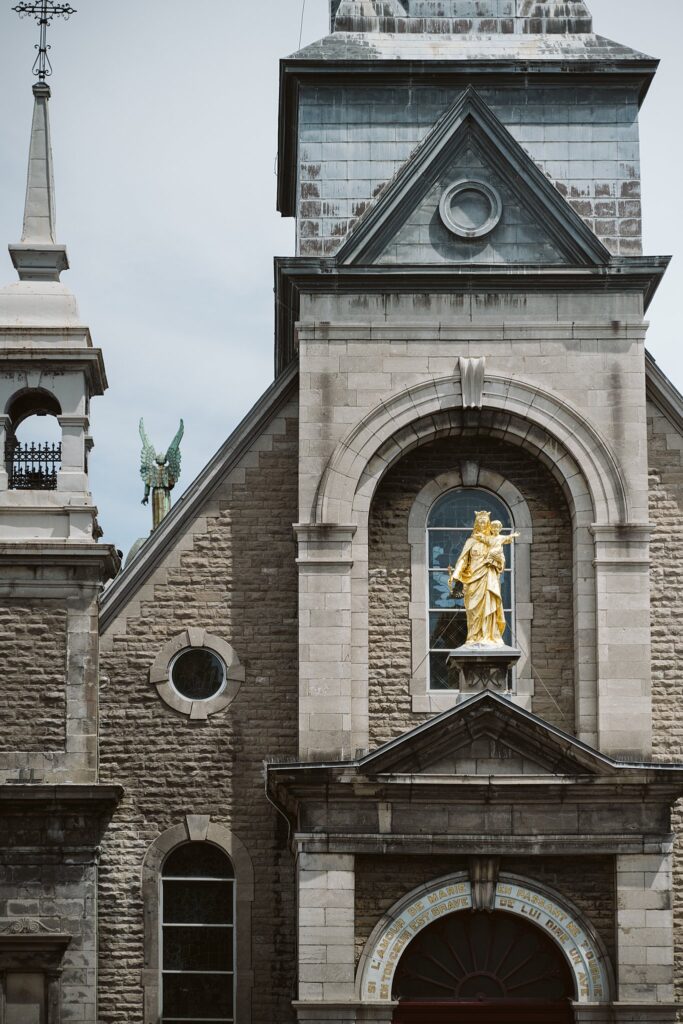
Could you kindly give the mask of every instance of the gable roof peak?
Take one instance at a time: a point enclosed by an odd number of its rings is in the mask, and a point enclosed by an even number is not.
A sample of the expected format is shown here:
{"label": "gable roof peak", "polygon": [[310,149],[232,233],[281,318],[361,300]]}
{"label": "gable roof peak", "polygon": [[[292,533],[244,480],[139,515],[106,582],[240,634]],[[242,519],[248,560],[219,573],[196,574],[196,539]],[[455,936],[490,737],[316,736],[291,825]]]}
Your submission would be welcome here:
{"label": "gable roof peak", "polygon": [[[604,266],[611,262],[610,252],[552,184],[526,151],[516,140],[474,87],[468,85],[380,193],[377,199],[353,225],[336,257],[339,265],[366,265],[377,262],[391,239],[438,180],[452,158],[470,137],[496,172],[502,176],[520,204],[540,223],[565,263],[581,266]],[[449,258],[446,262],[469,263],[472,256],[466,253],[463,259]]]}

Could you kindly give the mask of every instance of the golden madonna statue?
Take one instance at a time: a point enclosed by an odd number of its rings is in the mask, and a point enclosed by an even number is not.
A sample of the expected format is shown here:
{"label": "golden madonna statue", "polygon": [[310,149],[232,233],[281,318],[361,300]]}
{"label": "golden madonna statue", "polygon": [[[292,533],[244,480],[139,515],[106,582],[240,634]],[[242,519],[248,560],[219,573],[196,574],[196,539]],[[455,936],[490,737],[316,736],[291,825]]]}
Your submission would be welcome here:
{"label": "golden madonna statue", "polygon": [[475,521],[472,534],[466,543],[455,567],[449,567],[449,586],[452,593],[457,582],[462,583],[468,630],[465,646],[505,646],[503,637],[506,627],[500,580],[505,567],[504,545],[512,543],[519,533],[501,537],[502,523],[498,520],[491,522],[489,511],[475,512]]}

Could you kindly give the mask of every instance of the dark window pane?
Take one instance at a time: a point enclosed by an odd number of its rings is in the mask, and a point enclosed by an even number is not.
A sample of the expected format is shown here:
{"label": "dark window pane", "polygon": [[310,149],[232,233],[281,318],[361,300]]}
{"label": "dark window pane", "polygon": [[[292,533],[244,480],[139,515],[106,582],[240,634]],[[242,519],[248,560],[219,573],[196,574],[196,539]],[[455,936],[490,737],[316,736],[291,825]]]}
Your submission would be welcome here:
{"label": "dark window pane", "polygon": [[44,1024],[46,1017],[46,990],[45,975],[38,973],[16,973],[12,972],[5,975],[5,1014],[3,1019],[6,1024]]}
{"label": "dark window pane", "polygon": [[233,882],[165,881],[163,885],[163,922],[168,923],[226,924],[232,923]]}
{"label": "dark window pane", "polygon": [[174,687],[181,695],[191,700],[205,700],[211,698],[221,690],[225,679],[225,670],[222,661],[211,651],[204,649],[193,649],[181,653],[172,665],[171,676]]}
{"label": "dark window pane", "polygon": [[464,545],[470,534],[467,530],[435,530],[429,530],[429,568],[447,568],[456,564]]}
{"label": "dark window pane", "polygon": [[501,593],[504,610],[509,611],[511,607],[512,581],[512,573],[507,571],[500,576]]}
{"label": "dark window pane", "polygon": [[460,686],[460,681],[459,672],[453,667],[449,668],[447,664],[448,653],[430,653],[430,688],[433,690],[458,690]]}
{"label": "dark window pane", "polygon": [[434,505],[430,513],[428,523],[428,527],[462,527],[471,530],[474,522],[475,511],[488,510],[491,514],[491,520],[501,520],[504,530],[512,526],[508,509],[502,501],[492,493],[478,488],[458,488],[444,494]]}
{"label": "dark window pane", "polygon": [[163,975],[163,1017],[175,1017],[190,1020],[197,1018],[232,1018],[232,976],[202,974],[194,975]]}
{"label": "dark window pane", "polygon": [[[435,608],[441,608],[455,610],[459,608],[463,609],[463,602],[462,595],[455,598],[451,596],[451,592],[448,583],[448,574],[443,572],[431,572],[429,575],[429,599],[430,607]],[[460,588],[455,592],[460,594]]]}
{"label": "dark window pane", "polygon": [[164,864],[163,872],[164,876],[195,878],[222,878],[227,879],[234,878],[234,870],[229,858],[216,846],[207,842],[190,842],[179,847],[170,854]]}
{"label": "dark window pane", "polygon": [[467,638],[467,622],[465,613],[444,613],[430,613],[430,648],[453,650],[463,645]]}
{"label": "dark window pane", "polygon": [[233,971],[233,928],[198,928],[170,927],[166,926],[163,931],[163,966],[164,970],[207,971]]}

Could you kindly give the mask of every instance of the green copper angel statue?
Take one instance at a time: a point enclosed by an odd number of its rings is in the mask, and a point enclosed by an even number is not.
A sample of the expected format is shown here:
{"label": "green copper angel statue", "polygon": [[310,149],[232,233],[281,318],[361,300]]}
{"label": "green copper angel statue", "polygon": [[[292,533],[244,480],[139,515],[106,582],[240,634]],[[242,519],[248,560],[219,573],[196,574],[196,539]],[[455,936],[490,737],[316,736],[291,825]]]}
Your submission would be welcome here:
{"label": "green copper angel statue", "polygon": [[181,469],[181,460],[180,445],[184,432],[184,424],[182,418],[178,430],[166,454],[156,453],[145,431],[143,418],[139,426],[142,443],[141,464],[141,477],[145,485],[145,491],[142,504],[146,506],[149,502],[150,491],[152,495],[153,523],[153,530],[157,528],[171,509],[171,491],[179,480]]}

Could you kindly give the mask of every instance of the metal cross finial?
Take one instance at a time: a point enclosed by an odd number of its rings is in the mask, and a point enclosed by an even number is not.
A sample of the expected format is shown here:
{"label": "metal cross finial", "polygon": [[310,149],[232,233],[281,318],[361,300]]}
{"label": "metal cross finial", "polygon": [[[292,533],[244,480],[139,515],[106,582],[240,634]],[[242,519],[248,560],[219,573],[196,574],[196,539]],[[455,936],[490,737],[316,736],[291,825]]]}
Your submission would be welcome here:
{"label": "metal cross finial", "polygon": [[21,18],[31,16],[38,21],[40,28],[40,42],[35,48],[38,52],[33,68],[33,72],[41,82],[53,73],[49,56],[50,46],[47,42],[47,29],[54,18],[61,17],[67,20],[77,11],[67,3],[59,3],[54,0],[33,0],[33,2],[22,2],[12,8]]}

